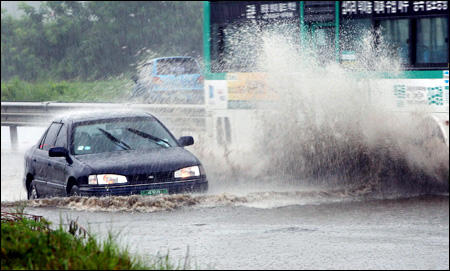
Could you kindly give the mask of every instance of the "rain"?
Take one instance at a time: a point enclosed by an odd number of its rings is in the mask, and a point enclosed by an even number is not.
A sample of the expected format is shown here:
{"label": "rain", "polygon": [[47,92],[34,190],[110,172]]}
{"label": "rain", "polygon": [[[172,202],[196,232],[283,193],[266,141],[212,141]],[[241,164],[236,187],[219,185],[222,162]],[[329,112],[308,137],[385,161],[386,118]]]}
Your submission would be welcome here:
{"label": "rain", "polygon": [[[188,257],[197,268],[230,269],[447,269],[449,265],[449,203],[448,92],[448,40],[445,66],[440,66],[442,57],[422,56],[418,51],[406,57],[389,30],[399,30],[399,37],[412,29],[427,27],[448,37],[447,5],[428,9],[435,20],[405,29],[390,22],[427,20],[414,13],[413,1],[345,1],[341,3],[319,0],[323,8],[334,5],[317,23],[308,11],[314,8],[314,1],[184,2],[180,1],[130,2],[61,1],[33,2],[2,1],[2,150],[1,199],[2,213],[25,204],[27,213],[43,216],[59,226],[62,217],[74,219],[100,236],[106,236],[111,230],[120,232],[120,245],[143,257],[159,257],[167,252],[174,261]],[[156,117],[177,138],[191,135],[196,143],[185,148],[203,164],[209,185],[209,191],[149,196],[139,194],[98,197],[50,197],[28,200],[23,183],[26,151],[38,142],[54,118],[91,117],[107,113],[125,114],[136,111],[146,111]],[[358,19],[363,5],[379,2],[410,3],[408,19],[365,17],[360,21],[371,21],[371,28],[346,18],[348,2],[357,2],[361,5],[352,18]],[[419,63],[426,58],[441,77],[447,71],[446,83],[435,88],[430,79],[423,88],[407,85],[403,72],[427,70]],[[13,106],[20,104],[30,123],[12,130]],[[157,161],[116,152],[108,157],[120,161],[126,169],[137,161]],[[423,95],[446,87],[446,92],[428,98]],[[32,112],[31,106],[45,107],[45,113]],[[340,18],[339,31],[335,32],[336,10]],[[126,143],[124,132],[113,135]],[[416,101],[399,104],[413,95]],[[413,38],[419,48],[421,35]],[[181,156],[172,154],[169,158],[175,161]],[[398,6],[399,14],[409,8]],[[443,109],[437,116],[429,113]]]}

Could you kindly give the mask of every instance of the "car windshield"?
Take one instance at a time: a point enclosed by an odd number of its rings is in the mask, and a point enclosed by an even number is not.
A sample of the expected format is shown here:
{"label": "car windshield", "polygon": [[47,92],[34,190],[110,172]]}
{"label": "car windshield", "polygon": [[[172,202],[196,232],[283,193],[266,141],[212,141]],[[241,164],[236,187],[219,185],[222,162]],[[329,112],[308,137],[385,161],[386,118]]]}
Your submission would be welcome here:
{"label": "car windshield", "polygon": [[112,119],[96,121],[81,122],[75,125],[73,130],[72,151],[75,155],[109,152],[115,151],[148,149],[163,148],[168,148],[178,146],[177,142],[165,128],[154,118],[125,118],[123,119]]}
{"label": "car windshield", "polygon": [[198,66],[194,59],[188,58],[174,58],[172,59],[164,59],[158,60],[157,65],[157,74],[160,75],[171,75],[192,74],[200,74],[200,71]]}

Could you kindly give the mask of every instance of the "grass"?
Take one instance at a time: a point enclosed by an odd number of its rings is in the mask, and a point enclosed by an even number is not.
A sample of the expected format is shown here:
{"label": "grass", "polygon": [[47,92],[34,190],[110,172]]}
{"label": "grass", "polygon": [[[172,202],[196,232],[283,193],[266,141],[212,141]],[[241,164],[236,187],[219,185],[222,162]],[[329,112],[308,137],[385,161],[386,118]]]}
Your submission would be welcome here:
{"label": "grass", "polygon": [[1,270],[8,270],[27,269],[25,270],[47,269],[58,270],[62,269],[79,270],[110,270],[114,269],[137,270],[168,270],[179,268],[170,263],[168,255],[159,259],[155,259],[151,264],[143,264],[142,260],[131,256],[126,249],[120,249],[112,233],[102,242],[97,241],[95,237],[90,236],[88,232],[77,223],[72,221],[67,231],[61,226],[55,230],[50,229],[51,223],[41,217],[19,213],[2,213],[1,230]]}
{"label": "grass", "polygon": [[13,102],[17,101],[28,102],[56,101],[65,102],[122,102],[129,99],[132,88],[134,84],[131,79],[127,78],[121,79],[116,78],[109,80],[91,82],[73,81],[61,81],[57,82],[53,81],[48,81],[29,83],[15,78],[1,83],[1,102]]}

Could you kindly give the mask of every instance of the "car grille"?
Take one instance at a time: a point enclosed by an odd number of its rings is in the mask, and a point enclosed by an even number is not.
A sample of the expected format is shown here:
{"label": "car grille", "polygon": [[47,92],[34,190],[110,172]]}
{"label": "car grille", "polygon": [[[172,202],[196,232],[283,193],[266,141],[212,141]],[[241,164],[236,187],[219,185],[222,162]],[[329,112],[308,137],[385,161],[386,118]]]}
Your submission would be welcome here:
{"label": "car grille", "polygon": [[160,172],[158,173],[142,174],[130,175],[128,176],[128,180],[130,184],[146,184],[157,183],[168,182],[173,181],[173,172]]}

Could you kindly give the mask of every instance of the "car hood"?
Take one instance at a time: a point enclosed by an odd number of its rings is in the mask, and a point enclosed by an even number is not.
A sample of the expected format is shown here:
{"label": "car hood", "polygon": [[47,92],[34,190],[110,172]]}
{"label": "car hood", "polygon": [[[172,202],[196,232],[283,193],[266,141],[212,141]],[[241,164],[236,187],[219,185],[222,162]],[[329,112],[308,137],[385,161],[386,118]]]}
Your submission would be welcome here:
{"label": "car hood", "polygon": [[77,159],[87,165],[93,170],[92,174],[115,174],[126,175],[150,173],[174,171],[186,167],[200,164],[199,160],[192,154],[188,151],[181,147],[172,147],[170,148],[164,148],[145,150],[121,151],[105,153],[82,155],[76,156]]}

